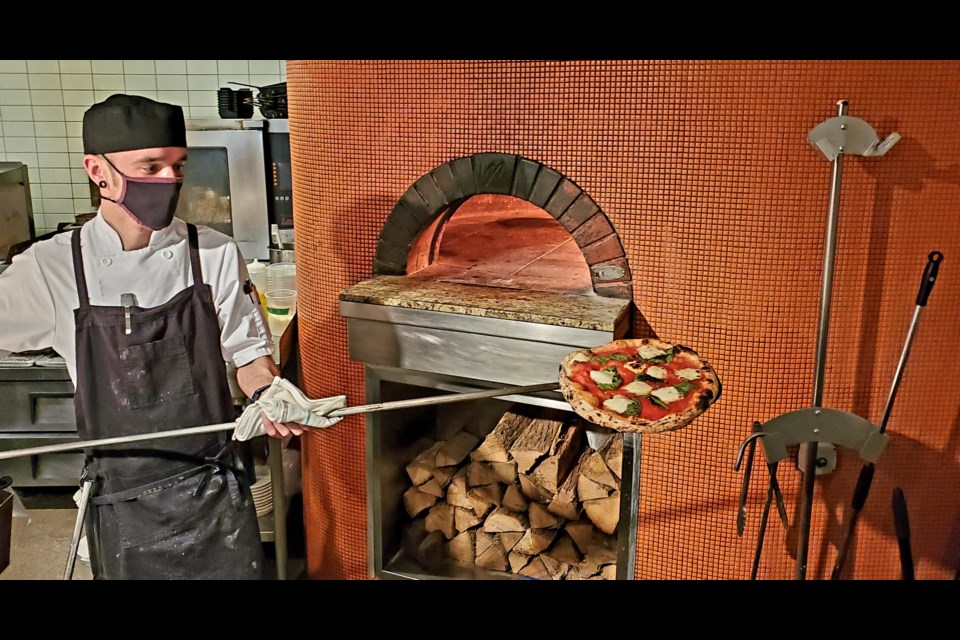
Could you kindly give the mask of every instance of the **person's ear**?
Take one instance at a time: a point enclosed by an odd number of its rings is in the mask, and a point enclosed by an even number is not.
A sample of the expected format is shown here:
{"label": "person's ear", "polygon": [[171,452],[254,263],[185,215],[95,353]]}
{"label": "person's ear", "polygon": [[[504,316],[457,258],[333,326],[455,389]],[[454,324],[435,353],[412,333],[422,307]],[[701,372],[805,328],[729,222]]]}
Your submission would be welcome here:
{"label": "person's ear", "polygon": [[106,176],[103,167],[102,158],[96,155],[86,154],[83,158],[83,166],[88,176],[93,183],[104,188],[106,180]]}

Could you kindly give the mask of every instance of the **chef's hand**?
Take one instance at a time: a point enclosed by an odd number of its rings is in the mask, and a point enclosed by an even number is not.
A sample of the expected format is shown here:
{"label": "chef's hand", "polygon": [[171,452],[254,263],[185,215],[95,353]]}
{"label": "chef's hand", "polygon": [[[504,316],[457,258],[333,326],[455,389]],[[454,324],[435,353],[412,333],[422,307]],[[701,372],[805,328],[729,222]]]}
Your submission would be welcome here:
{"label": "chef's hand", "polygon": [[329,427],[339,422],[343,418],[327,415],[334,411],[345,407],[346,396],[342,395],[318,399],[309,399],[292,383],[277,376],[272,384],[258,396],[258,399],[248,406],[238,421],[238,425],[234,432],[234,439],[246,440],[264,433],[272,437],[281,438],[291,434],[300,435],[306,427],[323,428]]}
{"label": "chef's hand", "polygon": [[261,412],[260,416],[265,434],[271,437],[281,439],[291,434],[297,436],[301,435],[306,429],[303,425],[296,422],[273,422],[265,412]]}

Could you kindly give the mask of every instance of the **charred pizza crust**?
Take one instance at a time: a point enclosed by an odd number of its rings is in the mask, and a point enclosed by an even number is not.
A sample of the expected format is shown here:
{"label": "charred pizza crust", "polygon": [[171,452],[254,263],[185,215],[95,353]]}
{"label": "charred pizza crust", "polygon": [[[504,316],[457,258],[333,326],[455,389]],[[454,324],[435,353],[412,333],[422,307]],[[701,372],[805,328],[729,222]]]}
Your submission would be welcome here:
{"label": "charred pizza crust", "polygon": [[[623,432],[656,433],[671,431],[684,427],[705,412],[720,396],[721,384],[715,370],[695,351],[687,347],[657,339],[644,338],[618,340],[590,349],[581,349],[570,353],[561,361],[559,375],[560,388],[564,397],[578,415],[594,424]],[[685,360],[694,362],[700,376],[697,387],[688,393],[694,394],[686,408],[654,420],[637,415],[622,414],[603,406],[599,398],[581,384],[570,377],[575,363],[594,356],[607,356],[618,353],[632,352],[646,345],[664,351],[672,351],[675,357],[683,354]]]}

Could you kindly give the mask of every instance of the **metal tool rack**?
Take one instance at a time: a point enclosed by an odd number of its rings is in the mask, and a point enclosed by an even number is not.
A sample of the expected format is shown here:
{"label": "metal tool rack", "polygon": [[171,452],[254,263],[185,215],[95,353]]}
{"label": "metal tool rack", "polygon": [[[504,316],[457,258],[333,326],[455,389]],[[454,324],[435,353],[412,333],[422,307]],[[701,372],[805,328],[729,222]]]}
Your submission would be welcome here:
{"label": "metal tool rack", "polygon": [[[771,473],[753,573],[755,578],[767,517],[775,488],[775,468],[779,462],[788,456],[787,447],[799,444],[798,466],[802,468],[803,484],[798,524],[796,579],[805,579],[815,481],[818,469],[827,466],[837,445],[856,451],[870,469],[883,452],[890,438],[884,432],[914,332],[920,306],[925,304],[943,254],[931,252],[918,299],[918,307],[894,379],[883,423],[880,428],[860,416],[837,409],[823,407],[823,385],[828,339],[843,161],[846,155],[883,156],[901,139],[899,133],[891,133],[882,143],[869,123],[847,115],[848,102],[840,99],[838,115],[823,122],[809,132],[808,139],[833,165],[823,262],[823,273],[815,364],[812,406],[778,416],[762,424],[754,424],[754,431],[741,445],[735,469],[739,470],[745,448],[761,440]],[[743,520],[742,505],[737,520]],[[744,483],[748,482],[749,474],[745,472]]]}

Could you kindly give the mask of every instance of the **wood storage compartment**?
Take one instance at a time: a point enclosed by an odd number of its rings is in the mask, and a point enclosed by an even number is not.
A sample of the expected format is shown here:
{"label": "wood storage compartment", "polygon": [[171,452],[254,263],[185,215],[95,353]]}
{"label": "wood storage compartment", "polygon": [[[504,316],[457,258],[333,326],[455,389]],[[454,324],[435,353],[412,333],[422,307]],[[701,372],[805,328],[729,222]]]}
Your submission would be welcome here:
{"label": "wood storage compartment", "polygon": [[449,574],[448,564],[539,579],[615,579],[617,575],[617,536],[620,512],[623,434],[604,435],[595,451],[586,435],[592,427],[570,412],[518,404],[506,411],[490,432],[481,438],[469,426],[424,448],[405,468],[411,484],[402,495],[409,522],[404,529],[403,552],[422,567]]}
{"label": "wood storage compartment", "polygon": [[[532,395],[460,402],[369,414],[375,424],[368,428],[368,494],[372,577],[388,579],[632,579],[634,575],[640,436],[601,429],[580,419],[555,391]],[[427,375],[416,372],[368,368],[368,387],[380,390],[376,401],[402,400],[454,391],[462,393],[481,389],[467,380]]]}

